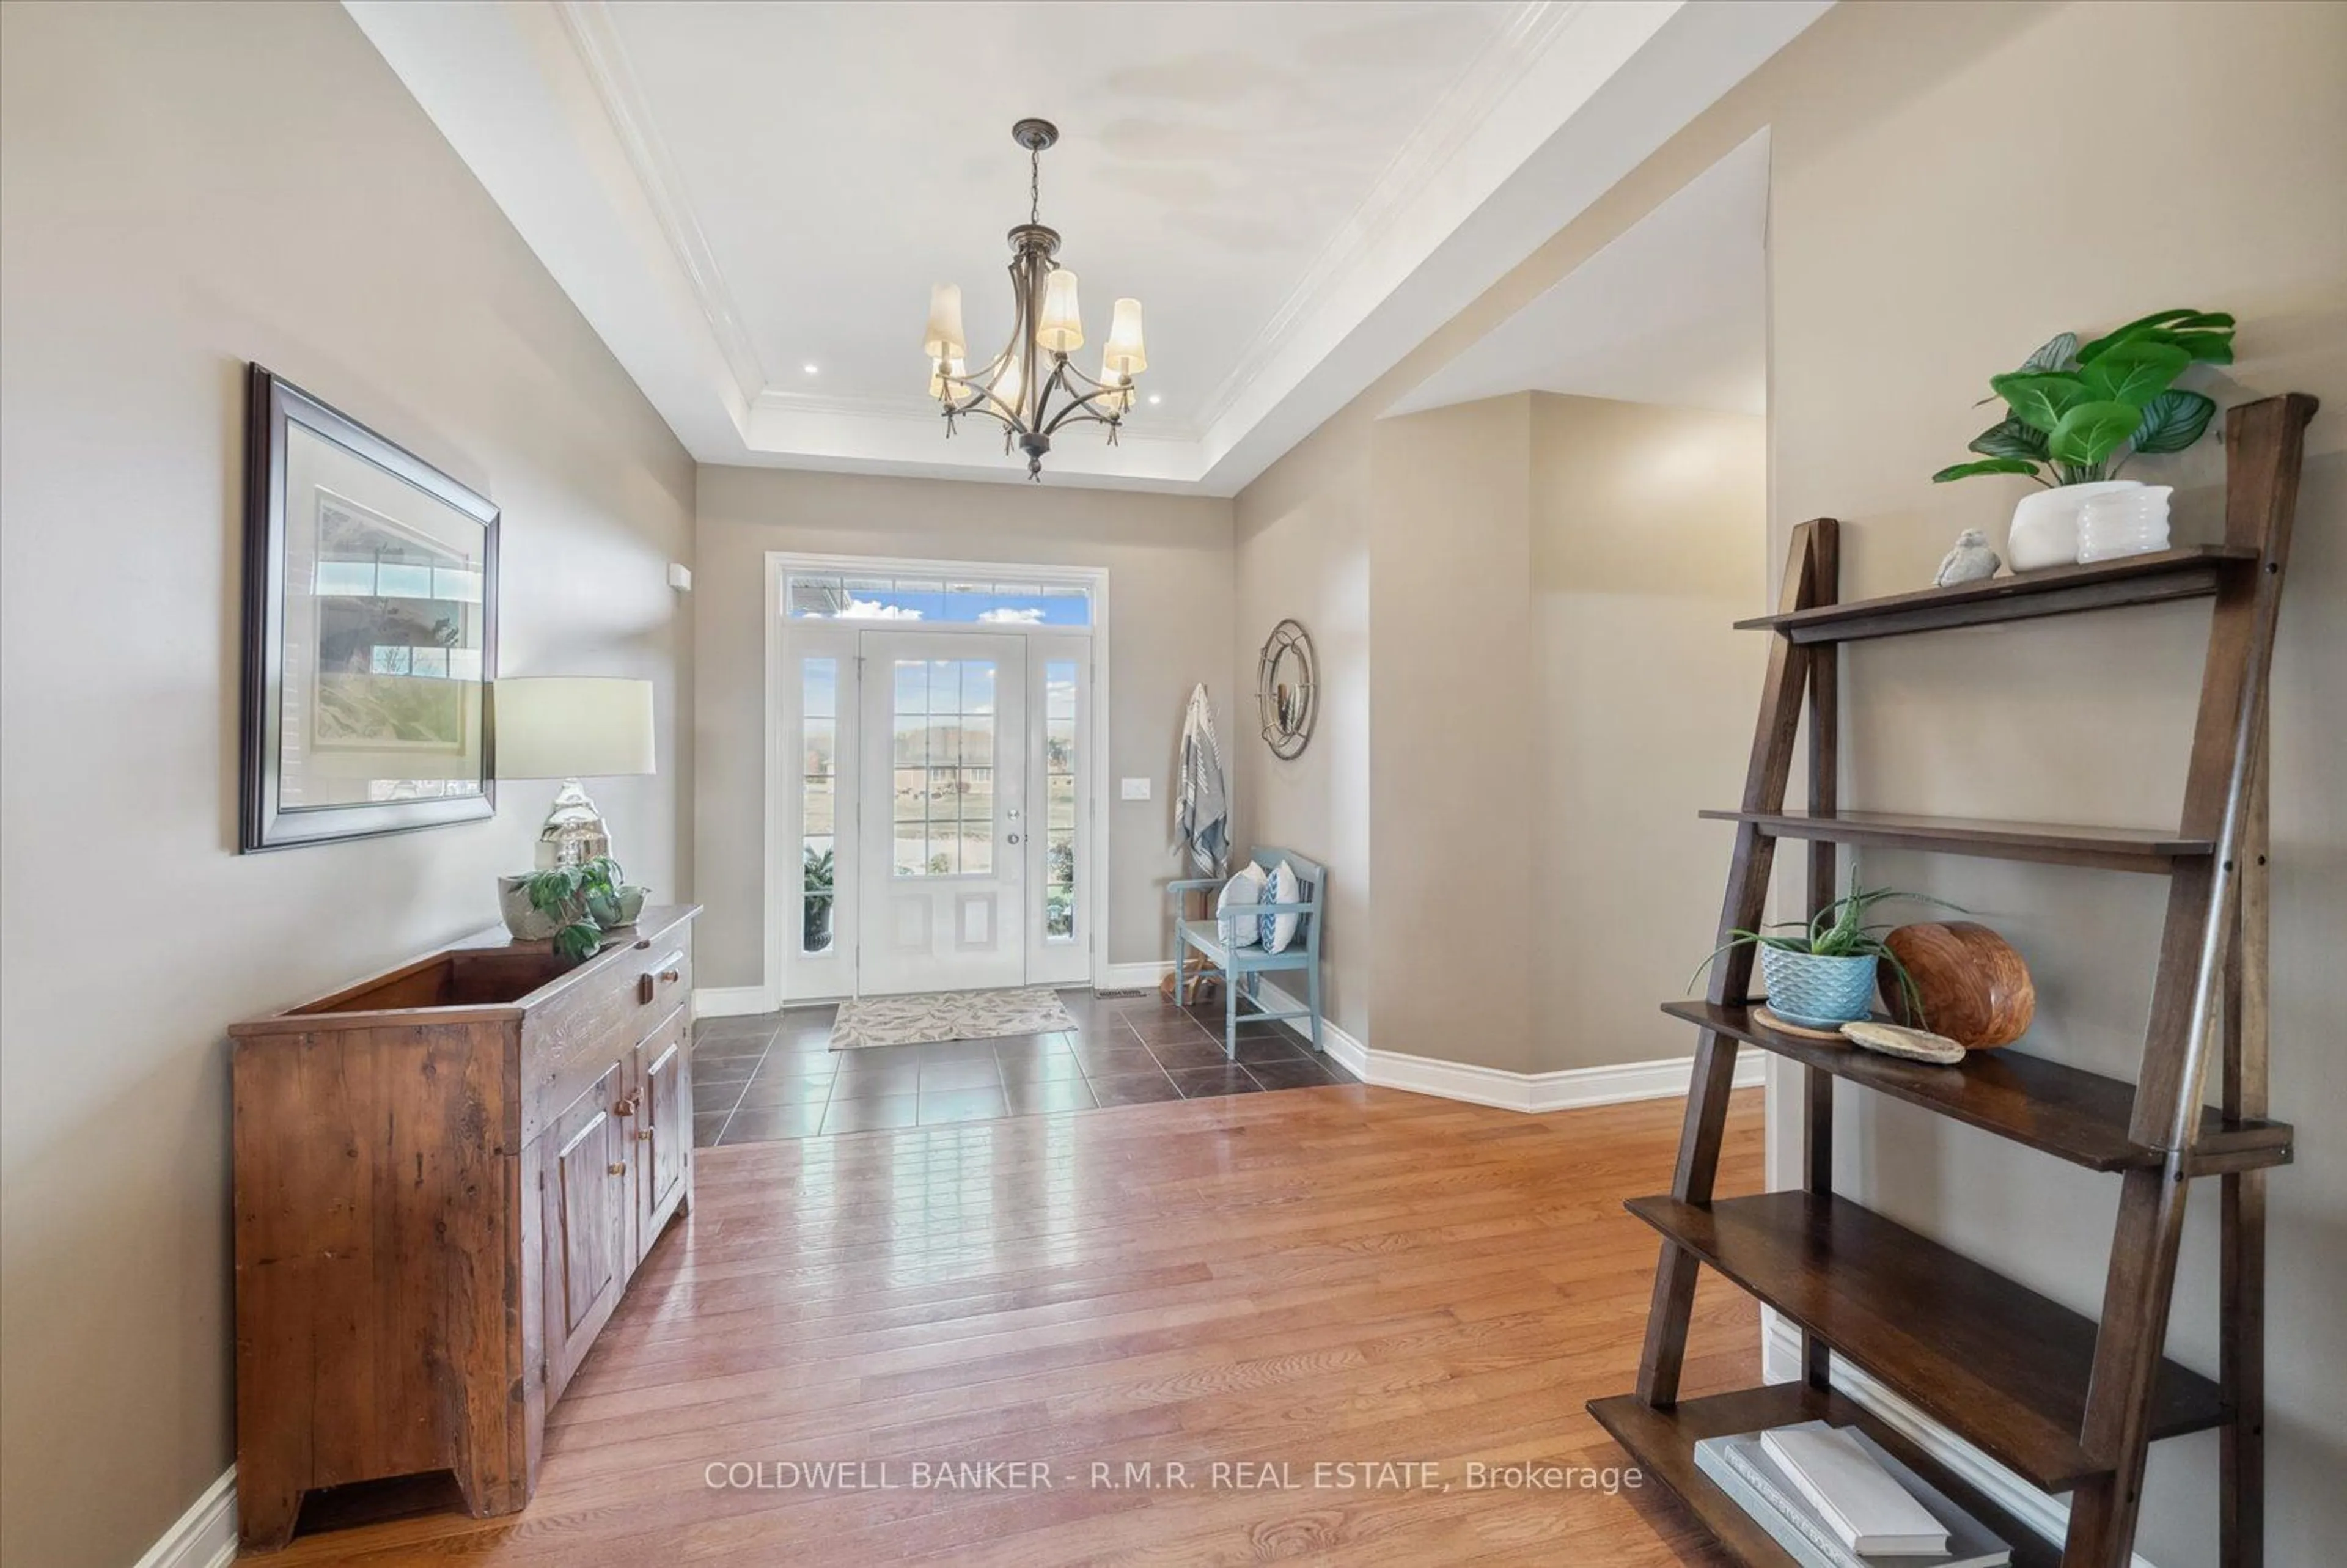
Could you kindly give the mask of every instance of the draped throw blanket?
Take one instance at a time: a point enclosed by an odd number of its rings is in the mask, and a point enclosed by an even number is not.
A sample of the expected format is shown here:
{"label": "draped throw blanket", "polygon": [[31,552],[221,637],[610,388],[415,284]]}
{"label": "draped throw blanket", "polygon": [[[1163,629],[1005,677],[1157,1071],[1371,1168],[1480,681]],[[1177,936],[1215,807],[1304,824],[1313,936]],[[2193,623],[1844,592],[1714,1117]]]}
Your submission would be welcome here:
{"label": "draped throw blanket", "polygon": [[1205,686],[1199,684],[1190,697],[1184,728],[1175,827],[1177,840],[1200,875],[1220,876],[1224,871],[1229,841],[1228,802],[1223,762]]}

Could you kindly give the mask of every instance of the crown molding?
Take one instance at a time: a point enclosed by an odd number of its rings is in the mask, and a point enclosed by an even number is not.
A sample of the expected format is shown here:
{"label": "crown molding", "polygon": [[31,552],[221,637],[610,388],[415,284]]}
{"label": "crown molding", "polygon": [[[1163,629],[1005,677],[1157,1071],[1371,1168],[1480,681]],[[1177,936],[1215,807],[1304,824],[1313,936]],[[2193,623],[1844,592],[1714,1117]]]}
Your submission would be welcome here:
{"label": "crown molding", "polygon": [[[1189,428],[1143,418],[1122,428],[1119,448],[1077,439],[1053,450],[1049,477],[1070,486],[1232,495],[1364,390],[1829,6],[1825,0],[1521,0],[1494,40],[1451,82],[1211,395],[1212,418]],[[939,439],[936,409],[917,395],[825,396],[773,384],[651,114],[606,0],[558,0],[551,5],[421,5],[400,0],[342,0],[351,15],[692,455],[699,461],[977,479],[1024,479],[975,429],[953,444]]]}
{"label": "crown molding", "polygon": [[753,402],[774,390],[702,229],[684,192],[682,179],[651,116],[604,0],[556,0],[557,15],[620,141],[630,165],[735,380],[743,402]]}

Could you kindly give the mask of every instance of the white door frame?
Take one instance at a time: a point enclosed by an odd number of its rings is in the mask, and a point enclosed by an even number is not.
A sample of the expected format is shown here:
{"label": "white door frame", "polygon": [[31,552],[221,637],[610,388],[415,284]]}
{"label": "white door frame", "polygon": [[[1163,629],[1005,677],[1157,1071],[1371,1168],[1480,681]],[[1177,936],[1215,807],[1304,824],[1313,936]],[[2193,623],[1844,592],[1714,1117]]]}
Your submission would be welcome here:
{"label": "white door frame", "polygon": [[[799,826],[785,811],[797,797],[795,762],[802,693],[785,663],[791,623],[785,620],[784,586],[792,572],[1016,579],[1052,586],[1081,586],[1088,590],[1092,609],[1089,702],[1078,734],[1090,795],[1084,825],[1090,866],[1081,875],[1092,917],[1086,922],[1092,983],[1097,989],[1107,982],[1113,813],[1108,809],[1112,749],[1110,573],[1106,568],[768,550],[765,554],[763,825],[760,863],[764,941],[761,990],[770,1011],[790,993],[791,968],[798,958],[790,917],[797,909],[795,892],[776,871],[780,849],[799,840]],[[1048,642],[1071,636],[1066,629],[989,624],[986,630],[1020,632],[1030,637],[1030,661],[1049,658]],[[844,620],[799,623],[855,634],[867,629],[918,630],[922,622]],[[835,892],[834,927],[854,912],[841,902],[843,889]],[[938,631],[978,630],[960,623],[938,623]]]}

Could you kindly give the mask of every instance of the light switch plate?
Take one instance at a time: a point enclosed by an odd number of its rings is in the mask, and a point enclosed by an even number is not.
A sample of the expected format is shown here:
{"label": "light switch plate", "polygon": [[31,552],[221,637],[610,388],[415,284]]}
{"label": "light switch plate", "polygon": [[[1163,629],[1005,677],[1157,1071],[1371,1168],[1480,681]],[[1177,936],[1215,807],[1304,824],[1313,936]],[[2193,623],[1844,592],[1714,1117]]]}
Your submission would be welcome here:
{"label": "light switch plate", "polygon": [[681,563],[671,562],[668,567],[668,583],[672,589],[688,592],[692,590],[692,574],[690,569]]}
{"label": "light switch plate", "polygon": [[1121,782],[1122,788],[1121,798],[1126,801],[1147,801],[1153,797],[1153,781],[1147,777],[1124,777]]}

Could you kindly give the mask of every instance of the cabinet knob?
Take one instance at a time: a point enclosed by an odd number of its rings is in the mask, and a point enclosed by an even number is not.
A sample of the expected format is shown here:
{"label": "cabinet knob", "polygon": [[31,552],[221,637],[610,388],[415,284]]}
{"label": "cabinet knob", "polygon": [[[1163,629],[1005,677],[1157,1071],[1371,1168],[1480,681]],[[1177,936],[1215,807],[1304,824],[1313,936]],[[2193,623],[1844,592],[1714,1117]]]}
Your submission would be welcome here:
{"label": "cabinet knob", "polygon": [[620,1176],[626,1174],[628,1167],[625,1161],[611,1163],[608,1168],[608,1173],[613,1176]]}
{"label": "cabinet knob", "polygon": [[613,1115],[624,1118],[635,1115],[640,1107],[640,1095],[634,1091],[614,1102],[612,1109]]}
{"label": "cabinet knob", "polygon": [[640,1142],[651,1142],[654,1136],[654,1129],[645,1128],[638,1131],[635,1135],[636,1140]]}

